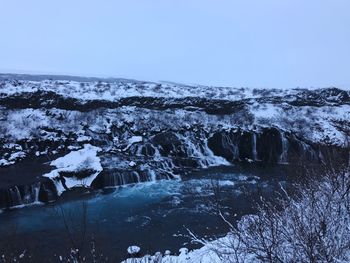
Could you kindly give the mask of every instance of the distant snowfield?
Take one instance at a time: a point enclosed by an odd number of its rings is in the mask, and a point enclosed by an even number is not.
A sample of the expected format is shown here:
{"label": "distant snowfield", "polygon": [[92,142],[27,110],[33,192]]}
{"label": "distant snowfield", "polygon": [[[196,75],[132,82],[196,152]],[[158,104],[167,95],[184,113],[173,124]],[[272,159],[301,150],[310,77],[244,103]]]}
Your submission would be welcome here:
{"label": "distant snowfield", "polygon": [[[256,93],[260,89],[248,88],[214,87],[212,86],[199,86],[179,85],[168,83],[128,82],[127,81],[117,82],[90,82],[62,81],[46,80],[44,81],[21,81],[21,86],[13,82],[8,82],[0,88],[0,93],[8,95],[16,94],[26,92],[47,91],[51,91],[64,96],[85,100],[101,100],[114,101],[123,98],[138,96],[174,98],[193,97],[198,97],[214,99],[239,100],[249,98],[257,98],[262,96]],[[275,95],[284,96],[288,94],[296,94],[296,90],[271,89],[268,93]]]}

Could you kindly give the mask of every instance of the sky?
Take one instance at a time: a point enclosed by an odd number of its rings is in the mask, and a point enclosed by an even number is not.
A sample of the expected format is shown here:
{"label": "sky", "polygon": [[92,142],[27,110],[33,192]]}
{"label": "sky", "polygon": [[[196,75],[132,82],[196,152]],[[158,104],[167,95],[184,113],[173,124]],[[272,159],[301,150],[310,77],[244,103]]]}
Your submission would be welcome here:
{"label": "sky", "polygon": [[332,86],[350,88],[350,0],[161,0],[49,0],[0,0],[0,72],[60,74],[106,77],[117,77],[156,81],[170,81],[189,84],[263,88],[327,87]]}

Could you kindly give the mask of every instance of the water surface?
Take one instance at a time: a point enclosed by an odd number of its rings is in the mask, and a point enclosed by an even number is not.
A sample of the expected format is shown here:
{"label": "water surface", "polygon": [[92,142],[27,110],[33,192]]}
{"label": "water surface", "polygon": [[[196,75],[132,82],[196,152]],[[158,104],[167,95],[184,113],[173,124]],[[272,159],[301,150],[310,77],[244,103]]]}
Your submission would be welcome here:
{"label": "water surface", "polygon": [[[0,214],[0,244],[3,251],[20,251],[26,248],[35,262],[57,262],[60,256],[68,256],[72,243],[83,244],[83,253],[89,253],[92,237],[98,251],[111,260],[117,262],[126,257],[126,250],[129,245],[139,245],[142,249],[142,254],[151,253],[168,249],[175,253],[182,247],[194,248],[199,245],[189,243],[187,228],[201,237],[210,238],[222,237],[228,231],[228,227],[217,214],[218,209],[222,210],[226,217],[233,222],[245,214],[254,213],[254,204],[263,196],[270,198],[274,198],[281,184],[285,185],[289,181],[286,172],[286,166],[258,166],[248,165],[215,167],[194,172],[188,175],[184,176],[182,180],[170,180],[142,183],[136,185],[107,189],[93,194],[88,193],[77,198],[75,193],[66,194],[60,201],[47,205],[37,205],[9,211],[5,211]],[[83,226],[86,221],[86,232]]]}

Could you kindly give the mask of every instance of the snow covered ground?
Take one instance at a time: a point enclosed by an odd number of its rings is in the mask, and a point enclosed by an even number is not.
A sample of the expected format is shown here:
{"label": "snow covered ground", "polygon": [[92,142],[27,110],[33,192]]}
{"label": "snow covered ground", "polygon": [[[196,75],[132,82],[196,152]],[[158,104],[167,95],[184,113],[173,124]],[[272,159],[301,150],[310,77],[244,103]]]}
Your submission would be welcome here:
{"label": "snow covered ground", "polygon": [[[117,109],[113,108],[102,114],[109,114],[109,125],[105,119],[103,125],[107,127],[103,132],[109,133],[108,127],[117,121],[119,126],[129,122],[135,122],[143,118],[147,118],[151,115],[159,115],[158,119],[164,123],[171,114],[170,122],[176,119],[175,128],[180,123],[191,126],[196,123],[218,123],[217,118],[204,113],[218,106],[223,107],[223,113],[213,114],[220,116],[220,125],[225,127],[263,125],[279,127],[284,130],[289,130],[299,133],[311,141],[343,145],[345,140],[344,129],[348,129],[350,118],[350,92],[334,88],[320,89],[293,89],[289,90],[196,86],[166,83],[153,83],[137,81],[118,80],[112,81],[93,81],[81,82],[69,80],[45,80],[39,81],[27,80],[0,80],[0,107],[4,106],[0,114],[1,133],[0,138],[10,136],[16,139],[29,138],[39,132],[37,128],[53,125],[64,125],[68,128],[67,122],[71,123],[70,128],[77,129],[77,123],[72,123],[72,118],[77,119],[84,114],[80,113],[78,107],[74,110],[74,105],[69,106],[69,99],[75,99],[80,103],[103,101],[112,102],[119,102],[123,99],[130,98],[133,102],[127,101],[125,106],[118,104]],[[27,94],[37,94],[37,92],[51,92],[67,99],[67,104],[55,102],[57,98],[43,94],[33,98],[33,103]],[[25,109],[11,100],[12,96],[16,100],[20,98],[29,102]],[[234,105],[230,102],[240,102],[242,107],[233,110]],[[161,106],[165,113],[151,111]],[[241,123],[238,124],[234,116],[240,114]],[[38,106],[29,106],[38,102],[42,103]],[[101,105],[101,109],[111,107],[107,105]],[[112,118],[115,112],[121,116]],[[44,111],[43,107],[53,104]],[[94,127],[102,128],[97,122]],[[163,101],[153,101],[149,98],[156,100],[161,98]],[[165,129],[158,124],[154,124],[161,129]],[[196,100],[187,101],[188,97]],[[84,140],[89,138],[82,137],[79,139]],[[93,106],[90,110],[97,110]],[[168,115],[166,111],[173,111]],[[218,101],[210,103],[213,99]]]}
{"label": "snow covered ground", "polygon": [[[223,242],[222,240],[218,240],[210,244],[208,244],[199,249],[194,250],[190,251],[186,248],[179,249],[178,255],[172,255],[170,251],[165,251],[164,254],[160,253],[156,253],[155,255],[151,256],[151,255],[140,258],[129,258],[121,263],[224,263],[218,256],[214,251],[215,243]],[[250,263],[254,261],[248,262],[246,263]]]}
{"label": "snow covered ground", "polygon": [[34,81],[10,81],[3,83],[0,87],[0,93],[10,95],[27,92],[46,91],[51,91],[64,96],[85,100],[105,100],[114,101],[122,98],[139,96],[158,97],[172,98],[195,97],[218,99],[239,100],[249,98],[256,98],[268,95],[275,95],[284,96],[297,93],[296,90],[289,91],[287,90],[267,90],[262,95],[258,89],[248,88],[215,87],[211,86],[196,86],[176,84],[167,83],[139,82],[132,81],[100,82],[96,82],[58,81],[54,80]]}

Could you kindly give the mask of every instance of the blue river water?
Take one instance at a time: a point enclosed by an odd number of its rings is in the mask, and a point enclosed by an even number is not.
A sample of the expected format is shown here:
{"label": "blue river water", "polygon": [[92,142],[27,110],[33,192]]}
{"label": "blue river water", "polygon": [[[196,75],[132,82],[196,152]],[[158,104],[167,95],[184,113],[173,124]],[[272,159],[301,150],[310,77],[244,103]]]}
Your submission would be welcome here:
{"label": "blue river water", "polygon": [[281,184],[287,186],[289,181],[286,170],[286,166],[260,166],[252,165],[227,166],[215,167],[198,171],[182,176],[182,180],[167,180],[143,183],[135,185],[106,189],[93,193],[71,193],[63,195],[59,201],[46,205],[36,205],[5,211],[0,214],[0,253],[26,250],[31,256],[34,262],[58,262],[60,258],[68,255],[71,247],[79,245],[83,254],[90,252],[93,239],[97,251],[111,261],[118,262],[127,256],[127,247],[131,245],[141,246],[141,254],[153,253],[160,251],[170,250],[175,253],[182,247],[196,248],[199,244],[191,244],[187,228],[201,237],[212,239],[223,236],[230,229],[217,214],[218,208],[222,211],[227,219],[233,222],[246,214],[253,213],[255,204],[260,201],[260,196],[274,198]]}

